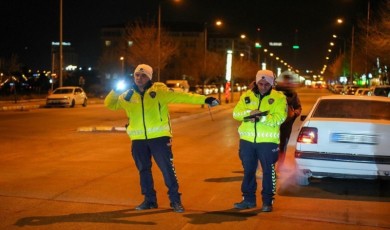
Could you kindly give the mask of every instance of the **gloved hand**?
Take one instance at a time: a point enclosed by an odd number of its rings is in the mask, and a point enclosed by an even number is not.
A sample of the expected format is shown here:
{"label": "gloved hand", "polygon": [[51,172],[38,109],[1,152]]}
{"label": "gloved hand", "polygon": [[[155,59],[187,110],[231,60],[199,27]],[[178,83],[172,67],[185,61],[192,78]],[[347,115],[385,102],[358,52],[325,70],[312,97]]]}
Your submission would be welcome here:
{"label": "gloved hand", "polygon": [[205,99],[205,103],[209,105],[211,107],[212,107],[216,106],[220,104],[219,100],[213,97],[208,97]]}

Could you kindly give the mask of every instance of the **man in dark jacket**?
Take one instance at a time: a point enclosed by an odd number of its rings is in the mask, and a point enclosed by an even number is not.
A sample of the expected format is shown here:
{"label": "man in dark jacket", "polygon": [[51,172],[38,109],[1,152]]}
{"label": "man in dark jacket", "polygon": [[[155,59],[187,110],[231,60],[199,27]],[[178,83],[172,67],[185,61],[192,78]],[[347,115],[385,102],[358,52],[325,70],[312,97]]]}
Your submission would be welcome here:
{"label": "man in dark jacket", "polygon": [[277,167],[278,171],[283,166],[286,154],[286,152],[290,136],[292,131],[292,127],[297,117],[301,114],[302,108],[300,100],[296,92],[293,87],[288,84],[280,84],[275,87],[276,90],[281,91],[285,94],[288,106],[288,112],[287,117],[283,124],[280,127],[280,133],[279,154]]}

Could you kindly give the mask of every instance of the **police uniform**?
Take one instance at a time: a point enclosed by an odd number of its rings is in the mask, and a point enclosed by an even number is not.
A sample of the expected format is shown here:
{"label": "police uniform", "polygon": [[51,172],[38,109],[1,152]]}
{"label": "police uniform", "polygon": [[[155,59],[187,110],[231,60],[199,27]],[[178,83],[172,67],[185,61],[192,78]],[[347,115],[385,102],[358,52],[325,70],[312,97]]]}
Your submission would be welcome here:
{"label": "police uniform", "polygon": [[[235,107],[233,111],[233,118],[242,122],[238,129],[240,139],[239,152],[239,156],[242,162],[244,173],[241,189],[244,201],[254,205],[242,208],[256,207],[256,192],[257,188],[256,175],[256,171],[259,159],[263,171],[262,192],[261,190],[263,205],[272,207],[273,198],[276,191],[276,179],[275,166],[278,156],[279,132],[279,128],[286,118],[286,99],[283,93],[276,91],[271,88],[268,92],[262,95],[254,90],[249,90],[244,93]],[[252,110],[268,111],[267,115],[261,117],[257,122],[245,121],[244,117],[248,116]]]}
{"label": "police uniform", "polygon": [[143,92],[140,92],[136,86],[121,94],[117,94],[114,90],[110,92],[105,99],[104,103],[106,107],[112,110],[124,109],[129,119],[129,124],[127,128],[127,133],[132,141],[132,155],[140,175],[141,192],[145,197],[145,201],[152,202],[157,202],[154,187],[153,178],[151,169],[152,165],[151,157],[153,157],[156,163],[162,172],[165,184],[168,188],[168,193],[171,203],[180,202],[179,184],[176,177],[171,146],[171,141],[172,133],[168,108],[168,104],[175,103],[204,104],[207,96],[194,94],[175,92],[171,91],[164,83],[154,83],[150,82]]}

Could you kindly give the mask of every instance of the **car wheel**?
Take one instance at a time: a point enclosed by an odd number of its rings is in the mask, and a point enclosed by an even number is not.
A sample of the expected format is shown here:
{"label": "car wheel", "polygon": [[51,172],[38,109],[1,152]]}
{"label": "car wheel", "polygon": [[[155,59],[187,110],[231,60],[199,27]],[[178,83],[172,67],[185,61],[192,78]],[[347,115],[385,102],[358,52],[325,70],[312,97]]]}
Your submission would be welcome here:
{"label": "car wheel", "polygon": [[70,107],[73,107],[71,108],[75,107],[75,100],[73,99],[70,105]]}
{"label": "car wheel", "polygon": [[87,105],[87,99],[84,99],[84,101],[82,105],[84,107],[88,106]]}

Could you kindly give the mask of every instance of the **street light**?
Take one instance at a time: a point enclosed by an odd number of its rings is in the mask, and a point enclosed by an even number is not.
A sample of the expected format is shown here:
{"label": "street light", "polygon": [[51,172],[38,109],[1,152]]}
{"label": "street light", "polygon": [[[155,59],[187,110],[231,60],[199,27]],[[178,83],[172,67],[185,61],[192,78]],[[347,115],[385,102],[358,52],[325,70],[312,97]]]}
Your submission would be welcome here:
{"label": "street light", "polygon": [[[157,40],[158,46],[158,62],[157,75],[158,81],[160,81],[161,57],[161,6],[162,0],[159,0],[158,11],[158,42]],[[179,2],[182,0],[174,0],[174,2]]]}
{"label": "street light", "polygon": [[343,41],[343,75],[345,78],[345,61],[346,59],[345,57],[346,53],[345,55],[346,49],[346,42],[345,38],[340,37],[340,38],[336,35],[334,33],[333,38],[339,39]]}
{"label": "street light", "polygon": [[124,75],[124,57],[122,56],[120,57],[121,65],[121,71],[123,77]]}
{"label": "street light", "polygon": [[[231,102],[233,102],[234,96],[234,85],[233,74],[231,70],[233,66],[233,60],[235,48],[235,42],[236,38],[233,38],[232,40],[232,44],[231,48],[233,49],[227,51],[228,55],[227,56],[227,65],[226,80],[229,81],[230,81],[231,95]],[[245,34],[241,34],[240,37],[241,39],[245,39],[246,37],[246,35]],[[229,61],[230,63],[230,64],[228,63]],[[228,69],[229,68],[231,69]]]}
{"label": "street light", "polygon": [[[207,59],[208,41],[208,24],[206,21],[204,24],[204,51],[203,68],[203,74],[205,77],[207,70]],[[222,21],[218,20],[215,22],[215,26],[219,27],[222,26]],[[204,91],[204,86],[203,89]]]}
{"label": "street light", "polygon": [[[354,48],[354,25],[352,25],[351,38],[351,46],[350,63],[350,79],[352,85],[353,83],[353,64]],[[337,19],[337,24],[342,24],[345,22],[341,19]]]}
{"label": "street light", "polygon": [[158,10],[158,69],[157,73],[158,83],[160,80],[160,68],[161,52],[161,1],[159,1]]}
{"label": "street light", "polygon": [[62,87],[63,83],[63,71],[62,73],[63,65],[63,0],[60,0],[60,31],[59,35],[60,39],[59,52],[59,87]]}

